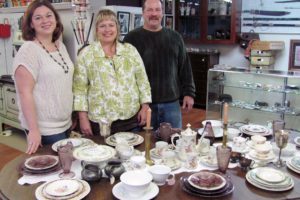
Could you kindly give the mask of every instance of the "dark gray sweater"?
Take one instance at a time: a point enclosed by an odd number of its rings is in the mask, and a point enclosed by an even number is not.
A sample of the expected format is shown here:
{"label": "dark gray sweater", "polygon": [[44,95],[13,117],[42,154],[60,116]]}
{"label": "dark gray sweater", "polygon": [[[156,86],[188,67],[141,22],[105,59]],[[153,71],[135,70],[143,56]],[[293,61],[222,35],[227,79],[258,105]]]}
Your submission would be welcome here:
{"label": "dark gray sweater", "polygon": [[183,40],[179,34],[171,29],[165,28],[157,32],[152,32],[140,27],[130,32],[125,36],[124,41],[130,43],[135,46],[143,59],[144,63],[151,87],[152,93],[152,103],[161,103],[173,101],[179,99],[180,96],[188,96],[195,97],[195,87],[190,63],[189,58],[186,52]]}

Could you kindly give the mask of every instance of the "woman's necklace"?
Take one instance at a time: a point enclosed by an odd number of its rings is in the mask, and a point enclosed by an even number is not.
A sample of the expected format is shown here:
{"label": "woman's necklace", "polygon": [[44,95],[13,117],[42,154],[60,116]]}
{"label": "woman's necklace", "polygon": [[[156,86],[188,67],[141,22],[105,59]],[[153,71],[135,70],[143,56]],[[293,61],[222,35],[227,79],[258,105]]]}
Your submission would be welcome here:
{"label": "woman's necklace", "polygon": [[57,64],[61,66],[66,74],[69,72],[69,67],[61,54],[56,44],[54,42],[54,45],[56,49],[57,50],[60,57],[63,63],[63,64],[56,60],[46,48],[42,43],[41,41],[37,39],[37,40],[42,47],[47,53]]}

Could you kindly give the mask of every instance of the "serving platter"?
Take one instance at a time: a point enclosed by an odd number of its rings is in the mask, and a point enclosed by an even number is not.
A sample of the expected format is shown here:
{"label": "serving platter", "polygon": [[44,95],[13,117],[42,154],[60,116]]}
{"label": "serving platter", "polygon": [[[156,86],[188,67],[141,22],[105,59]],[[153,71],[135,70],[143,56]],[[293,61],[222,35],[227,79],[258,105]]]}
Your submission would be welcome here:
{"label": "serving platter", "polygon": [[259,168],[256,172],[256,176],[262,180],[271,183],[278,183],[284,181],[286,177],[284,173],[278,170],[272,169],[274,168],[266,167],[261,167],[263,168]]}
{"label": "serving platter", "polygon": [[102,145],[92,144],[93,145],[88,145],[76,148],[75,150],[74,148],[73,155],[74,157],[79,160],[83,160],[89,162],[99,162],[107,160],[114,157],[116,155],[116,151],[115,149],[111,147],[106,145]]}
{"label": "serving platter", "polygon": [[59,161],[58,156],[48,155],[39,155],[37,156],[33,156],[25,160],[25,164],[24,162],[25,167],[31,170],[43,170],[51,168],[58,164]]}
{"label": "serving platter", "polygon": [[72,142],[74,148],[76,148],[82,146],[91,144],[95,144],[91,139],[83,138],[68,138],[55,142],[52,146],[52,150],[56,152],[57,152],[57,150],[58,146],[59,146],[67,144],[68,141]]}
{"label": "serving platter", "polygon": [[[137,134],[135,134],[135,139],[131,141],[127,141],[129,145],[134,146],[138,145],[142,143],[143,143],[144,139],[143,137]],[[115,137],[113,135],[108,137],[105,140],[106,144],[107,144],[111,146],[116,146],[117,144],[116,140],[111,138]]]}
{"label": "serving platter", "polygon": [[267,136],[272,135],[272,130],[264,126],[258,125],[254,125],[254,124],[252,125],[244,125],[239,128],[241,132],[247,135],[251,136],[256,135]]}

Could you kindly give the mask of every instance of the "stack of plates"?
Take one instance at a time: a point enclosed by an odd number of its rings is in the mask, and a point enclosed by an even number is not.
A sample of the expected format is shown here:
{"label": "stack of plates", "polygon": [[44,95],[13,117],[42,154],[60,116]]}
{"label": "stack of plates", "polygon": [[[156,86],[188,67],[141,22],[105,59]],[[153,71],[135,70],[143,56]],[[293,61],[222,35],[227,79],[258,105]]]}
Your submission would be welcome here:
{"label": "stack of plates", "polygon": [[249,156],[253,159],[260,161],[271,161],[275,159],[275,155],[273,151],[272,150],[267,154],[260,154],[255,151],[257,150],[252,150],[249,152]]}
{"label": "stack of plates", "polygon": [[267,167],[260,167],[249,171],[246,175],[246,177],[247,181],[258,188],[270,191],[284,191],[289,190],[294,187],[294,182],[290,176],[276,169],[271,168]]}
{"label": "stack of plates", "polygon": [[114,146],[116,146],[118,142],[124,142],[124,141],[128,143],[128,144],[133,146],[141,144],[144,140],[145,139],[141,136],[137,134],[129,132],[118,132],[111,136],[107,138],[106,138],[105,142],[109,145]]}
{"label": "stack of plates", "polygon": [[52,149],[57,152],[57,147],[60,146],[65,145],[70,141],[73,145],[74,149],[75,148],[86,145],[90,144],[94,144],[95,143],[91,140],[86,138],[66,138],[68,139],[64,139],[56,142],[52,145]]}
{"label": "stack of plates", "polygon": [[59,160],[58,156],[48,155],[40,155],[38,156],[34,156],[27,159],[26,159],[24,163],[21,167],[21,173],[27,175],[43,175],[59,171],[61,169],[59,164]]}
{"label": "stack of plates", "polygon": [[215,198],[224,196],[229,194],[233,192],[234,188],[234,187],[231,181],[226,179],[222,176],[216,173],[206,171],[202,171],[191,175],[187,177],[182,177],[181,180],[181,186],[184,191],[190,194],[201,197],[206,197]]}
{"label": "stack of plates", "polygon": [[300,174],[300,157],[298,156],[293,157],[291,160],[290,159],[287,163],[287,167],[293,171]]}
{"label": "stack of plates", "polygon": [[264,126],[259,125],[255,125],[254,124],[250,125],[246,125],[242,126],[239,128],[242,133],[252,136],[255,135],[267,136],[272,135],[272,131],[268,128]]}
{"label": "stack of plates", "polygon": [[35,192],[35,195],[38,200],[58,199],[62,200],[67,199],[78,200],[84,198],[90,191],[91,190],[89,185],[86,181],[74,179],[60,179],[58,180],[51,181],[43,184],[38,187]]}

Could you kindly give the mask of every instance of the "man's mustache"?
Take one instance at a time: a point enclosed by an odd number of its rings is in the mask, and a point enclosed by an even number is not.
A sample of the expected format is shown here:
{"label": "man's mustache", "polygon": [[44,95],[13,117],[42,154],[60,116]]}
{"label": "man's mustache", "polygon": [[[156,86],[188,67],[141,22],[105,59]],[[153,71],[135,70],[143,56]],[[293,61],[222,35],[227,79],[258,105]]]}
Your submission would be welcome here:
{"label": "man's mustache", "polygon": [[148,19],[153,20],[159,20],[159,18],[157,17],[151,17]]}

